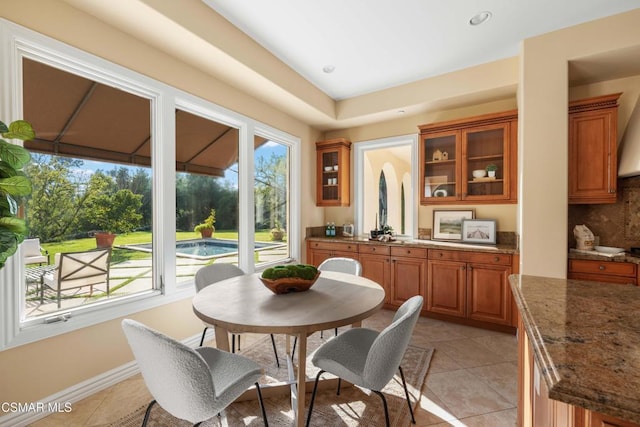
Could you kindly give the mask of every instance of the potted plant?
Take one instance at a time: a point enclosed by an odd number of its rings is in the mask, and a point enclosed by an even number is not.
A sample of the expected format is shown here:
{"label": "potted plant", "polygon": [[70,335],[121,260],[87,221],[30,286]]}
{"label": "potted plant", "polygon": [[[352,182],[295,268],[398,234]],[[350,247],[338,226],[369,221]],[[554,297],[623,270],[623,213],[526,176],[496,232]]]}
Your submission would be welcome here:
{"label": "potted plant", "polygon": [[135,194],[127,189],[122,189],[110,194],[102,194],[92,201],[91,212],[93,216],[92,221],[101,231],[95,234],[97,248],[111,247],[117,234],[133,232],[142,220],[142,216],[139,212],[142,202],[142,195]]}
{"label": "potted plant", "polygon": [[[31,181],[24,174],[21,169],[30,161],[30,153],[20,145],[12,144],[0,138],[0,193],[1,197],[0,202],[0,269],[4,266],[7,259],[16,252],[18,246],[24,239],[28,233],[28,229],[24,220],[16,217],[18,212],[18,203],[14,197],[26,196],[30,194],[32,190]],[[17,120],[7,125],[0,121],[0,133],[4,138],[24,140],[31,140],[36,136],[30,123],[22,120]]]}
{"label": "potted plant", "polygon": [[216,220],[215,217],[215,209],[211,209],[210,214],[204,221],[204,222],[199,224],[194,227],[194,232],[199,232],[202,238],[211,238],[215,229],[214,225]]}
{"label": "potted plant", "polygon": [[282,241],[284,236],[285,231],[281,228],[281,225],[279,221],[275,219],[275,227],[271,229],[270,233],[272,242],[273,241]]}
{"label": "potted plant", "polygon": [[485,169],[486,169],[487,172],[489,177],[495,177],[496,175],[497,167],[498,166],[492,163],[490,164],[488,164]]}

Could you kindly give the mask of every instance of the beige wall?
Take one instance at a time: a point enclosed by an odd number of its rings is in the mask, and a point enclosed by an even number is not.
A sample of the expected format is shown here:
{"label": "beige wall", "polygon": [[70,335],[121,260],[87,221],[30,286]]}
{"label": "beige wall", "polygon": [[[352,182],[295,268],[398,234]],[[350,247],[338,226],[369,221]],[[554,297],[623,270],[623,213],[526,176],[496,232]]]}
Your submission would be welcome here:
{"label": "beige wall", "polygon": [[[319,133],[307,125],[196,69],[178,60],[102,23],[91,16],[75,10],[64,2],[51,0],[29,1],[3,1],[0,13],[6,19],[104,58],[253,118],[301,138],[303,142],[302,161],[304,165],[315,165],[315,147],[313,142],[319,138]],[[122,333],[118,319],[59,336],[0,352],[0,402],[33,402],[117,367],[133,359]],[[182,301],[131,316],[173,336],[182,339],[200,333],[202,325],[192,312],[190,299]],[[301,185],[301,207],[315,206],[315,178],[313,174],[303,174]],[[303,209],[301,221],[302,229],[311,224],[321,223],[322,211],[313,209]]]}
{"label": "beige wall", "polygon": [[525,40],[521,47],[521,58],[519,96],[519,154],[520,192],[519,215],[521,273],[551,277],[566,277],[567,229],[567,167],[568,161],[567,138],[568,132],[567,117],[569,62],[611,51],[640,48],[640,27],[636,24],[640,18],[640,8],[633,11]]}

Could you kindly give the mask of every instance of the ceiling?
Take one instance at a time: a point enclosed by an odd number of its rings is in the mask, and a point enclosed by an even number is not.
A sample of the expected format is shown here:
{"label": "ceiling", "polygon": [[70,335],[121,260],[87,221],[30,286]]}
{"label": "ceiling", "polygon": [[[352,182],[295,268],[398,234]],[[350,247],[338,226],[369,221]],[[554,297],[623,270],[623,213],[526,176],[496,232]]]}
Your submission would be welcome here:
{"label": "ceiling", "polygon": [[[262,1],[250,0],[202,0],[209,6],[333,99],[340,100],[377,91],[485,63],[518,55],[521,41],[527,38],[640,7],[639,0],[494,0],[472,1],[465,0],[443,1],[409,0],[325,0],[321,1],[279,0]],[[492,13],[489,20],[474,27],[468,23],[473,16],[484,11]],[[326,67],[335,67],[331,74],[322,70]]]}
{"label": "ceiling", "polygon": [[[159,50],[239,91],[320,131],[352,128],[399,118],[399,114],[410,116],[515,99],[519,80],[519,55],[522,41],[536,35],[639,8],[640,0],[453,0],[440,2],[423,0],[179,0],[60,0],[76,9],[96,17],[99,21],[131,35],[138,41]],[[580,58],[569,64],[569,84],[573,86],[640,74],[640,50],[639,44],[626,51],[606,52],[600,57]],[[492,17],[480,26],[468,25],[472,16],[483,11],[491,11]],[[322,71],[328,64],[336,68],[330,74]],[[146,74],[156,77],[153,70]]]}

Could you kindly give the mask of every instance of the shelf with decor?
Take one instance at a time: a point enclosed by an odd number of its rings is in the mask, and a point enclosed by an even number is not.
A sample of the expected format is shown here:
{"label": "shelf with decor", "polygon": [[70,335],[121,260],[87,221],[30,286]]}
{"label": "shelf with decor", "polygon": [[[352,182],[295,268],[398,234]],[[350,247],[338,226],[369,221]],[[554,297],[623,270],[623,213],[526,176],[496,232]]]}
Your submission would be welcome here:
{"label": "shelf with decor", "polygon": [[[517,110],[419,126],[421,139],[419,148],[421,189],[420,203],[424,205],[436,204],[495,203],[517,203]],[[489,169],[495,171],[495,176],[489,177]]]}
{"label": "shelf with decor", "polygon": [[351,143],[343,138],[329,140],[316,142],[317,168],[317,195],[316,206],[350,206],[350,149]]}

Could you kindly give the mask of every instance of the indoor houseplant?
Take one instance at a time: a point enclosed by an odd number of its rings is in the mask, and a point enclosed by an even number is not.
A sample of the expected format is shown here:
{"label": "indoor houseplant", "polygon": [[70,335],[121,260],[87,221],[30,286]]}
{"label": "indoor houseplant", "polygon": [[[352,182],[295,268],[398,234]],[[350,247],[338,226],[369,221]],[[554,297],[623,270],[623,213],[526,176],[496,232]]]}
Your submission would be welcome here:
{"label": "indoor houseplant", "polygon": [[488,164],[485,169],[486,169],[487,172],[489,177],[495,177],[497,169],[497,165],[496,165],[492,163],[490,164]]}
{"label": "indoor houseplant", "polygon": [[[0,201],[0,269],[4,266],[7,258],[15,253],[19,244],[23,241],[28,233],[28,229],[24,220],[16,217],[18,212],[18,203],[14,197],[26,196],[30,194],[32,190],[31,181],[25,175],[22,169],[30,160],[30,153],[20,145],[12,144],[0,138],[0,193],[2,197]],[[25,140],[33,139],[36,135],[28,121],[18,120],[7,125],[0,121],[0,133],[3,138]]]}
{"label": "indoor houseplant", "polygon": [[215,209],[211,209],[210,214],[204,221],[204,222],[199,224],[195,226],[194,231],[200,233],[202,238],[208,237],[212,236],[215,229],[214,225],[216,221],[215,216]]}

